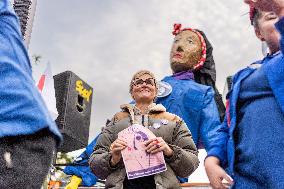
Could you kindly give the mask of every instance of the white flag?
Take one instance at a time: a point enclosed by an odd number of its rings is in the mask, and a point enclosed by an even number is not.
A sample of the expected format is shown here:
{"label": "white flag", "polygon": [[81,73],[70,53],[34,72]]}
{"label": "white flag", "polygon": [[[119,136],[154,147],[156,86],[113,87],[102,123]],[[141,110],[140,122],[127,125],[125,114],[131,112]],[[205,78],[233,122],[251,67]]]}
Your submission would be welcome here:
{"label": "white flag", "polygon": [[55,120],[58,116],[58,112],[56,106],[56,102],[54,85],[54,81],[51,69],[51,67],[50,63],[47,63],[47,66],[44,72],[41,76],[37,85],[38,88],[41,94],[53,120]]}

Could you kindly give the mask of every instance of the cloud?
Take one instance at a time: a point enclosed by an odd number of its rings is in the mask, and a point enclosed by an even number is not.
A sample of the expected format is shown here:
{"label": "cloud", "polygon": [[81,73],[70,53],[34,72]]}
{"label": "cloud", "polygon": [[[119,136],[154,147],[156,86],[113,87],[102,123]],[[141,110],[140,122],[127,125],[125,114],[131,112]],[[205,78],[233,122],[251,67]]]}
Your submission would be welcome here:
{"label": "cloud", "polygon": [[248,11],[248,7],[240,1],[214,0],[179,0],[175,1],[169,0],[153,0],[149,1],[131,0],[96,0],[82,1],[68,0],[62,1],[51,0],[47,1],[38,1],[37,9],[30,48],[30,54],[41,54],[45,61],[50,61],[55,74],[68,70],[73,71],[94,88],[94,93],[91,124],[90,137],[94,137],[107,118],[111,118],[114,113],[119,110],[119,105],[130,101],[131,99],[128,93],[128,87],[130,79],[135,72],[141,69],[148,69],[155,73],[160,80],[171,73],[169,65],[169,53],[173,37],[171,33],[173,23],[177,22],[189,27],[198,28],[204,31],[213,45],[217,72],[217,86],[222,92],[224,84],[225,77],[234,73],[239,69],[247,65],[260,57],[260,46],[249,24],[248,15],[241,16]]}

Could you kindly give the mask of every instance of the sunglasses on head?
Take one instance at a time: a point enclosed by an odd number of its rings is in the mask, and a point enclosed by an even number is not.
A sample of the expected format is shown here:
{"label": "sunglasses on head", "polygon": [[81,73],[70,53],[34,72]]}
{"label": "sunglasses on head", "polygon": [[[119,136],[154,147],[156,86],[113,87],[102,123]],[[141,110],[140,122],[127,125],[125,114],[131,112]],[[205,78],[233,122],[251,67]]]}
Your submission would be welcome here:
{"label": "sunglasses on head", "polygon": [[143,83],[147,83],[145,84],[148,85],[154,86],[154,80],[151,78],[149,78],[145,80],[141,79],[140,79],[133,81],[133,84],[136,86],[143,85]]}

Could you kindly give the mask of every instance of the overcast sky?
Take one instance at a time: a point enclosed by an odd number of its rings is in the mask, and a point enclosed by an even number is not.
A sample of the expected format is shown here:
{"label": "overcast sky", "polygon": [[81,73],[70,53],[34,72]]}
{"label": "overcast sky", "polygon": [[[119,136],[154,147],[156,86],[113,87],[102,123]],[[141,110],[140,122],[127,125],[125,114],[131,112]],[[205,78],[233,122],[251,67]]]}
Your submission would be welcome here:
{"label": "overcast sky", "polygon": [[38,0],[31,42],[29,51],[31,55],[38,54],[43,56],[41,64],[34,66],[35,78],[43,70],[47,61],[51,63],[53,73],[57,74],[67,70],[71,70],[93,87],[94,91],[90,135],[91,140],[96,135],[107,118],[111,118],[113,114],[119,110],[119,105],[130,101],[128,90],[129,82],[133,74],[140,69],[149,69],[160,79],[167,75],[171,74],[169,63],[169,54],[173,38],[171,34],[173,23],[181,23],[185,26],[199,29],[204,31],[214,47],[214,54],[217,71],[217,87],[223,92],[225,77],[232,74],[261,57],[260,43],[256,38],[248,20],[248,7],[244,5],[242,0],[143,0],[86,0],[82,1],[74,0]]}

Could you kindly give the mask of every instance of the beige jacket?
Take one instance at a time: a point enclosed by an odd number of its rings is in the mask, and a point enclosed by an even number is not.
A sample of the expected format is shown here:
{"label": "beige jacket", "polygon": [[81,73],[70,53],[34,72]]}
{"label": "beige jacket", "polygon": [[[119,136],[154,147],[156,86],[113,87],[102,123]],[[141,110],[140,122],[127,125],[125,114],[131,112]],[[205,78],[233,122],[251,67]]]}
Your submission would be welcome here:
{"label": "beige jacket", "polygon": [[[117,134],[121,131],[134,123],[139,123],[150,129],[157,137],[162,137],[172,149],[174,151],[174,155],[170,158],[165,158],[167,167],[167,171],[155,175],[154,177],[157,189],[173,189],[180,188],[176,176],[187,177],[195,170],[196,170],[199,164],[198,155],[197,157],[198,152],[190,133],[185,123],[176,115],[166,112],[166,109],[161,105],[153,104],[149,106],[148,114],[142,115],[138,109],[135,106],[128,104],[121,106],[122,111],[116,114],[109,125],[104,130],[100,136],[94,149],[94,151],[90,157],[89,163],[93,173],[101,179],[106,179],[106,188],[117,189],[123,189],[123,182],[126,176],[126,172],[122,161],[114,168],[110,167],[110,157],[111,159],[110,146],[117,138]],[[160,124],[160,128],[154,128],[152,124]]]}

